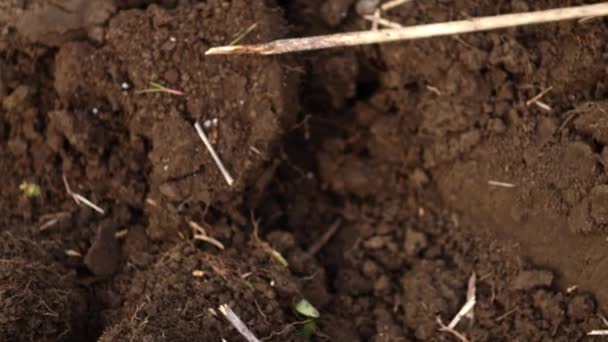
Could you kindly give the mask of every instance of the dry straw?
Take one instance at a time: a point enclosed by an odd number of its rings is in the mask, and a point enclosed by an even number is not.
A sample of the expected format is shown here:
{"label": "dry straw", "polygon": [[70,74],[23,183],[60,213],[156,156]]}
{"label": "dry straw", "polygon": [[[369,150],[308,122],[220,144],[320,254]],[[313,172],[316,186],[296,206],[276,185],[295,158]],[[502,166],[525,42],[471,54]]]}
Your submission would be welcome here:
{"label": "dry straw", "polygon": [[368,31],[350,32],[301,38],[283,39],[263,44],[253,45],[239,45],[215,47],[208,50],[205,55],[238,54],[257,54],[266,55],[281,54],[293,52],[383,43],[426,38],[492,30],[513,27],[593,17],[608,16],[608,3],[600,3],[598,4],[561,8],[541,11],[474,18],[466,20],[406,27],[402,28]]}

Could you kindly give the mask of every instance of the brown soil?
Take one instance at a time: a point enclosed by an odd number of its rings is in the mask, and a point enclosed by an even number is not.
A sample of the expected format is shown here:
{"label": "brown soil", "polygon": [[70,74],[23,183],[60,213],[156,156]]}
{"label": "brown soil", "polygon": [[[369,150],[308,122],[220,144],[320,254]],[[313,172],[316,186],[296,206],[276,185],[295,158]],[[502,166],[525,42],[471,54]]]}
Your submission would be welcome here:
{"label": "brown soil", "polygon": [[[0,197],[0,341],[238,341],[243,339],[217,309],[227,303],[256,335],[266,341],[453,341],[455,336],[439,331],[437,316],[447,323],[465,302],[468,278],[477,274],[477,301],[474,320],[464,319],[456,328],[472,341],[580,341],[589,330],[606,328],[600,318],[608,300],[605,237],[608,230],[608,135],[605,48],[608,29],[603,19],[538,26],[413,42],[274,57],[204,57],[207,48],[228,43],[254,23],[258,24],[244,42],[260,42],[282,37],[364,29],[370,26],[355,13],[355,0],[227,1],[10,0],[0,3],[0,162],[3,187]],[[571,5],[571,1],[437,1],[413,1],[387,13],[386,18],[406,25]],[[236,182],[228,186],[192,126],[201,122]],[[321,311],[312,338],[304,336],[311,323],[294,308],[303,297]],[[72,190],[104,208],[104,215],[75,203],[65,190],[63,176]],[[226,248],[193,239],[192,221]],[[155,81],[185,94],[140,93]],[[548,86],[553,88],[542,99],[552,110],[525,103]],[[40,185],[40,194],[28,197],[19,187],[26,183]],[[336,233],[324,242],[323,234],[334,226]],[[511,188],[492,185],[489,181],[511,183]]]}

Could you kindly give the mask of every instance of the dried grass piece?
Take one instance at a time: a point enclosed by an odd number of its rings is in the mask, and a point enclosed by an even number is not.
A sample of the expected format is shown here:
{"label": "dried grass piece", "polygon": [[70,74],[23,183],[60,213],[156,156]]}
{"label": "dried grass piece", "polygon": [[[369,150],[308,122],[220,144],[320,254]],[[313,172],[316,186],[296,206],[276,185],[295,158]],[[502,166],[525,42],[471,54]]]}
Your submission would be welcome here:
{"label": "dried grass piece", "polygon": [[251,331],[243,322],[233,310],[226,304],[221,304],[219,310],[224,316],[237,330],[248,342],[261,342]]}
{"label": "dried grass piece", "polygon": [[406,27],[401,29],[393,29],[374,31],[363,31],[299,38],[277,40],[269,43],[254,45],[240,45],[215,47],[208,50],[205,55],[232,54],[253,54],[268,55],[342,47],[365,45],[401,41],[485,31],[505,28],[592,17],[604,16],[608,15],[608,3],[597,4],[553,9],[541,11],[473,18],[466,20]]}

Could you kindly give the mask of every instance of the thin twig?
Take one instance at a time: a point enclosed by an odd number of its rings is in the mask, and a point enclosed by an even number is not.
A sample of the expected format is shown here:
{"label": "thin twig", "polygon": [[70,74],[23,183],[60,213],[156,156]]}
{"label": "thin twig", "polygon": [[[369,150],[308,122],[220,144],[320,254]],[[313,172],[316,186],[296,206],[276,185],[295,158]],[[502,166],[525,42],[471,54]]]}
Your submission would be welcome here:
{"label": "thin twig", "polygon": [[378,24],[382,26],[394,29],[399,29],[404,27],[402,25],[397,23],[378,16],[374,15],[364,15],[363,18],[374,23],[378,25]]}
{"label": "thin twig", "polygon": [[400,6],[405,3],[410,1],[412,0],[391,0],[393,1],[389,1],[381,5],[381,7],[380,7],[382,11],[388,11],[399,6]]}
{"label": "thin twig", "polygon": [[252,234],[255,245],[256,244],[266,253],[281,264],[281,265],[285,267],[289,267],[289,263],[281,253],[276,250],[267,242],[262,240],[259,236],[259,221],[255,219],[255,216],[253,210],[250,213],[250,217],[253,227],[253,232]]}
{"label": "thin twig", "polygon": [[233,310],[226,304],[219,305],[219,310],[224,316],[237,330],[248,342],[261,342],[251,331],[243,322]]}
{"label": "thin twig", "polygon": [[509,188],[513,188],[517,186],[516,185],[512,183],[505,182],[499,181],[489,180],[488,183],[488,185],[499,187]]}
{"label": "thin twig", "polygon": [[578,289],[578,285],[571,285],[573,286],[569,286],[566,290],[567,294],[570,294]]}
{"label": "thin twig", "polygon": [[287,324],[282,330],[277,332],[275,331],[273,332],[269,335],[260,339],[263,341],[267,341],[272,339],[273,337],[278,336],[284,335],[286,333],[290,330],[299,325],[302,325],[311,322],[311,319],[305,319],[307,320],[298,321]]}
{"label": "thin twig", "polygon": [[537,102],[542,99],[545,95],[553,89],[553,86],[551,86],[543,90],[538,94],[526,102],[526,106],[529,106]]}
{"label": "thin twig", "polygon": [[129,231],[128,229],[124,229],[117,231],[114,235],[115,239],[120,239],[124,238],[128,235]]}
{"label": "thin twig", "polygon": [[78,205],[84,204],[89,207],[103,215],[105,214],[105,211],[100,207],[85,197],[79,194],[72,191],[66,178],[64,174],[63,176],[63,181],[67,192],[74,200]]}
{"label": "thin twig", "polygon": [[437,322],[440,326],[439,330],[444,332],[448,332],[452,334],[464,342],[468,342],[468,339],[461,333],[455,330],[456,327],[460,321],[464,317],[470,317],[472,320],[473,314],[473,309],[476,303],[476,275],[474,272],[468,280],[467,296],[467,300],[466,302],[459,311],[450,322],[447,326],[446,326],[438,315],[436,318]]}
{"label": "thin twig", "polygon": [[455,316],[450,322],[448,326],[448,328],[453,329],[457,326],[461,319],[465,316],[471,311],[472,311],[476,303],[476,300],[474,295],[473,297],[466,302]]}
{"label": "thin twig", "polygon": [[518,310],[518,307],[516,307],[508,311],[502,315],[496,318],[495,321],[498,322],[504,319]]}
{"label": "thin twig", "polygon": [[539,100],[538,100],[534,102],[534,106],[535,105],[541,109],[547,111],[547,112],[551,112],[552,110],[551,106]]}
{"label": "thin twig", "polygon": [[592,16],[603,16],[608,15],[608,2],[599,4],[560,8],[541,11],[474,18],[465,20],[408,27],[400,29],[393,29],[374,31],[363,31],[299,38],[277,40],[266,44],[225,46],[212,48],[207,51],[205,55],[226,54],[255,54],[268,55],[304,51],[392,42],[484,31],[535,24],[577,19]]}
{"label": "thin twig", "polygon": [[211,143],[210,143],[208,138],[199,123],[195,122],[194,126],[199,136],[210,153],[213,159],[226,181],[229,186],[233,186],[234,180],[230,174],[225,167]]}
{"label": "thin twig", "polygon": [[208,235],[206,231],[202,226],[197,223],[193,221],[189,221],[188,223],[193,230],[193,239],[203,241],[211,244],[224,251],[225,247],[221,242],[214,238]]}
{"label": "thin twig", "polygon": [[586,17],[579,20],[578,21],[579,24],[583,24],[586,23],[591,22],[601,17],[602,16],[593,16],[589,17]]}
{"label": "thin twig", "polygon": [[600,319],[604,325],[608,326],[608,319],[606,319],[606,318],[600,311],[597,315]]}
{"label": "thin twig", "polygon": [[[381,19],[381,14],[379,9],[376,9],[371,17],[372,27],[371,29],[376,32],[379,28],[379,22],[382,18]],[[368,17],[370,16],[365,16]]]}
{"label": "thin twig", "polygon": [[563,122],[558,129],[558,132],[561,132],[573,119],[581,113],[580,111],[574,110],[569,115]]}
{"label": "thin twig", "polygon": [[40,219],[43,220],[49,217],[49,220],[44,223],[40,226],[39,231],[44,231],[60,222],[63,219],[69,216],[71,214],[68,212],[61,212],[49,215],[45,215]]}
{"label": "thin twig", "polygon": [[44,231],[51,227],[55,225],[59,222],[60,218],[55,218],[46,222],[39,227],[39,231]]}
{"label": "thin twig", "polygon": [[[470,277],[468,282],[467,297],[467,302],[476,302],[476,286],[477,278],[475,273],[472,273],[471,277]],[[465,315],[471,322],[474,320],[474,310],[470,309]]]}
{"label": "thin twig", "polygon": [[64,251],[65,255],[71,257],[78,257],[78,258],[82,257],[82,254],[79,252],[75,250],[71,249],[68,249]]}
{"label": "thin twig", "polygon": [[258,23],[254,23],[254,24],[249,27],[249,28],[245,30],[241,33],[237,34],[236,38],[231,42],[230,43],[229,45],[235,45],[237,44],[247,37],[258,25]]}
{"label": "thin twig", "polygon": [[469,342],[469,340],[461,333],[445,325],[439,316],[437,316],[436,319],[437,323],[439,324],[440,328],[439,330],[443,332],[447,332],[452,334],[460,340],[460,341],[465,342]]}
{"label": "thin twig", "polygon": [[436,87],[430,85],[426,85],[426,89],[435,94],[438,96],[441,96],[442,94],[442,92]]}
{"label": "thin twig", "polygon": [[102,208],[97,205],[83,196],[77,193],[72,193],[72,196],[79,202],[83,203],[103,215],[105,212]]}
{"label": "thin twig", "polygon": [[593,330],[589,332],[586,334],[589,336],[608,336],[608,330]]}
{"label": "thin twig", "polygon": [[263,155],[261,151],[257,148],[254,146],[250,146],[250,150],[254,153],[261,157],[263,157]]}
{"label": "thin twig", "polygon": [[179,96],[183,96],[186,94],[185,93],[179,90],[169,88],[161,84],[154,82],[150,82],[150,88],[135,91],[136,94],[157,93],[161,92]]}
{"label": "thin twig", "polygon": [[341,225],[342,221],[339,217],[326,231],[308,250],[308,255],[313,256],[319,252],[335,234]]}

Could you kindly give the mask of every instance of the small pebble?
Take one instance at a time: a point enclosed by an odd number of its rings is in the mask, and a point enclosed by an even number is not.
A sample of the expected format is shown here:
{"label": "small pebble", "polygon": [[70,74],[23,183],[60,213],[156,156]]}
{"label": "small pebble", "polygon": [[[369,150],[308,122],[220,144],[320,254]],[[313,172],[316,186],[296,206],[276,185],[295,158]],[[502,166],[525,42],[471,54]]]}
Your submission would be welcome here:
{"label": "small pebble", "polygon": [[409,180],[412,185],[417,188],[421,188],[425,186],[425,185],[429,183],[429,177],[425,171],[419,168],[417,168],[409,175]]}
{"label": "small pebble", "polygon": [[122,82],[121,85],[121,89],[124,90],[129,90],[130,88],[130,84],[126,82]]}
{"label": "small pebble", "polygon": [[381,270],[377,263],[370,259],[368,259],[363,262],[362,271],[364,275],[368,278],[372,278],[376,277]]}
{"label": "small pebble", "polygon": [[390,278],[387,276],[383,274],[374,282],[374,290],[377,296],[378,295],[384,295],[389,294],[390,286]]}
{"label": "small pebble", "polygon": [[98,115],[99,113],[99,109],[95,107],[95,108],[92,109],[92,114],[94,115]]}
{"label": "small pebble", "polygon": [[416,255],[428,247],[428,240],[425,234],[412,229],[408,228],[405,235],[404,248],[406,255],[411,257]]}
{"label": "small pebble", "polygon": [[387,241],[386,237],[382,236],[374,236],[364,242],[364,246],[368,249],[375,250],[377,250],[385,246]]}
{"label": "small pebble", "polygon": [[356,5],[356,12],[360,15],[366,15],[373,14],[374,12],[377,8],[380,2],[380,0],[359,0]]}

